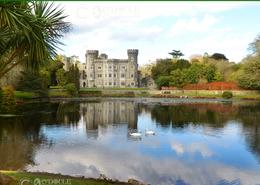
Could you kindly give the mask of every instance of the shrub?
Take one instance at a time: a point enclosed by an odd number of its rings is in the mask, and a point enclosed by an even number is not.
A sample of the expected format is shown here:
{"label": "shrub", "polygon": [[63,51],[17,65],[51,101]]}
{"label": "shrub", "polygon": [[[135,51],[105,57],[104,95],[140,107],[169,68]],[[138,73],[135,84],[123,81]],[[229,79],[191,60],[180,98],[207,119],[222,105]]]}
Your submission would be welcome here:
{"label": "shrub", "polygon": [[77,96],[78,94],[77,88],[76,88],[75,84],[71,83],[70,83],[66,85],[65,88],[69,95],[73,96]]}
{"label": "shrub", "polygon": [[27,71],[22,73],[23,76],[22,77],[19,81],[18,85],[16,89],[20,91],[24,91],[37,93],[41,96],[46,96],[47,94],[47,85],[43,77],[41,77],[36,73],[29,71]]}
{"label": "shrub", "polygon": [[233,96],[232,92],[228,91],[224,91],[222,95],[223,98],[228,99],[232,98]]}
{"label": "shrub", "polygon": [[15,98],[14,92],[12,87],[8,86],[2,89],[1,108],[1,112],[7,113],[11,113],[14,112],[16,103]]}

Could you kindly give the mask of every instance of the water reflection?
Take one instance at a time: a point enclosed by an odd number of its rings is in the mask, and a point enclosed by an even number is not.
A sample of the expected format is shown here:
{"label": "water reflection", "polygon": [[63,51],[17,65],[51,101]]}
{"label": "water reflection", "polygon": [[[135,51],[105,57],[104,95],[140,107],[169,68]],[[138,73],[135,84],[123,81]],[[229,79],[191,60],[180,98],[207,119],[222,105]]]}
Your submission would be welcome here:
{"label": "water reflection", "polygon": [[[35,104],[28,104],[17,107],[17,113],[22,116],[10,118],[0,118],[0,169],[26,169],[32,171],[43,171],[76,175],[82,175],[90,177],[98,177],[100,173],[105,174],[109,177],[124,180],[133,178],[153,184],[196,184],[200,185],[207,184],[256,184],[260,182],[260,131],[259,127],[260,119],[260,104],[251,102],[237,103],[212,103],[202,102],[192,103],[188,102],[163,104],[157,103],[139,103],[134,100],[103,100],[87,102],[63,102]],[[133,138],[128,135],[129,130],[141,130],[143,134],[141,138]],[[157,133],[153,136],[144,136],[144,129],[151,129]]]}
{"label": "water reflection", "polygon": [[82,103],[80,104],[80,108],[83,118],[83,120],[86,125],[86,127],[87,135],[96,138],[98,137],[98,126],[107,128],[106,127],[111,124],[114,125],[121,124],[125,124],[131,129],[137,129],[137,108],[136,110],[137,105],[133,102],[110,101],[109,101],[108,102],[90,103]]}

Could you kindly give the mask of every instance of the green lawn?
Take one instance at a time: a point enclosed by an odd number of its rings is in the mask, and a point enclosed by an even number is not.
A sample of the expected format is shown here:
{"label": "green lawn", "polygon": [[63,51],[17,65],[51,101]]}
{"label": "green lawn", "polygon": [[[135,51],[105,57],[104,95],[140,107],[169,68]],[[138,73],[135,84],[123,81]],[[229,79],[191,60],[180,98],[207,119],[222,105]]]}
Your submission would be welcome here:
{"label": "green lawn", "polygon": [[17,99],[31,99],[37,97],[37,94],[36,94],[32,92],[19,91],[15,91],[14,94]]}
{"label": "green lawn", "polygon": [[28,181],[32,183],[23,183],[23,185],[36,184],[33,182],[51,182],[60,181],[59,185],[130,185],[132,184],[127,183],[111,181],[109,180],[89,179],[78,177],[65,176],[56,174],[40,173],[21,172],[13,171],[0,171],[0,173],[1,173],[8,177],[11,177],[12,181],[9,185],[20,185],[22,180]]}
{"label": "green lawn", "polygon": [[62,89],[64,87],[60,86],[51,86],[48,88],[53,89]]}
{"label": "green lawn", "polygon": [[50,97],[70,97],[70,96],[65,90],[61,89],[50,89],[48,95]]}

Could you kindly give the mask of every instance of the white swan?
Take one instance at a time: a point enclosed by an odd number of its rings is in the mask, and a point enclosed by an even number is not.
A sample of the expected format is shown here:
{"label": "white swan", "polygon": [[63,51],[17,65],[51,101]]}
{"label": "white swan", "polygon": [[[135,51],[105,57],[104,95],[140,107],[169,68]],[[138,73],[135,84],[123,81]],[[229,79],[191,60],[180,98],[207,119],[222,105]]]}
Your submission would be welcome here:
{"label": "white swan", "polygon": [[155,135],[155,132],[151,130],[145,130],[145,134],[148,135]]}
{"label": "white swan", "polygon": [[139,132],[132,132],[134,133],[130,133],[129,135],[135,137],[140,137],[142,134]]}

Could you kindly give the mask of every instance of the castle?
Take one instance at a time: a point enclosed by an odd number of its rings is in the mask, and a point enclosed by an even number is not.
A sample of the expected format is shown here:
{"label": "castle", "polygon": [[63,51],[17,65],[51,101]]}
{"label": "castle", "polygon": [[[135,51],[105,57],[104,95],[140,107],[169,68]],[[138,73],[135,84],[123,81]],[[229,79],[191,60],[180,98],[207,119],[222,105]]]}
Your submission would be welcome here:
{"label": "castle", "polygon": [[76,63],[80,71],[80,87],[97,87],[101,88],[112,87],[138,87],[138,49],[128,49],[127,51],[128,59],[109,59],[107,55],[103,53],[99,55],[99,50],[87,50],[85,55],[86,59],[85,63],[76,62],[77,58],[74,56],[70,57],[70,61],[66,60],[64,63],[64,70],[68,70],[71,63]]}

